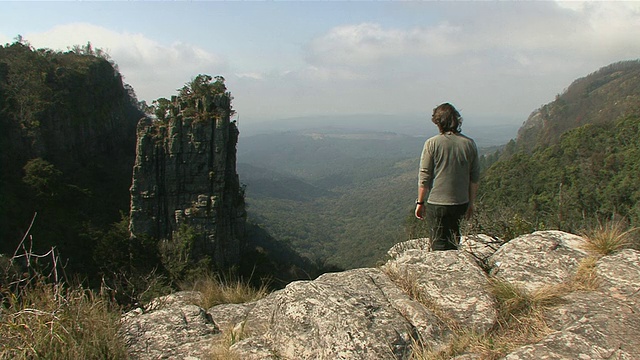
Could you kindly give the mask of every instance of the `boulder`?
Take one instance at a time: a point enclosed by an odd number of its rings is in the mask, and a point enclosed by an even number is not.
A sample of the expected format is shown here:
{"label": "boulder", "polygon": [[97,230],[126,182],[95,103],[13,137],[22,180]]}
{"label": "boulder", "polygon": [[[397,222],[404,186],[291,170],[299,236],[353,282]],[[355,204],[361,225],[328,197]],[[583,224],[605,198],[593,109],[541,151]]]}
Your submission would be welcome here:
{"label": "boulder", "polygon": [[472,256],[463,251],[430,252],[418,250],[407,250],[396,259],[388,262],[386,266],[393,269],[402,277],[415,284],[417,295],[422,298],[439,314],[444,314],[453,321],[455,325],[462,324],[468,328],[481,333],[492,327],[496,319],[496,313],[493,299],[489,292],[487,276]]}
{"label": "boulder", "polygon": [[193,304],[201,294],[193,292],[182,292],[155,299],[148,306],[128,312],[122,319],[120,334],[125,339],[130,357],[134,359],[172,359],[176,358],[205,359],[209,358],[214,337],[220,333],[219,329],[205,310]]}
{"label": "boulder", "polygon": [[640,316],[638,316],[638,308],[633,308],[616,299],[599,292],[578,292],[567,295],[564,299],[564,304],[554,309],[550,309],[546,316],[549,325],[556,330],[537,343],[521,347],[506,356],[508,360],[528,359],[640,359]]}
{"label": "boulder", "polygon": [[[392,359],[408,358],[412,340],[419,337],[435,346],[440,336],[443,323],[397,288],[383,272],[378,269],[358,269],[343,272],[326,274],[313,281],[299,281],[290,284],[270,299],[275,304],[265,333],[259,335],[261,344],[268,344],[273,353],[285,358],[298,359]],[[251,358],[251,354],[246,353],[247,345],[242,343],[235,347],[241,358]],[[256,342],[255,338],[244,342]]]}
{"label": "boulder", "polygon": [[487,260],[490,268],[490,274],[531,291],[550,284],[560,284],[568,280],[574,273],[580,261],[588,255],[582,248],[586,240],[578,236],[560,231],[539,231],[531,234],[520,236],[506,243],[494,254]]}

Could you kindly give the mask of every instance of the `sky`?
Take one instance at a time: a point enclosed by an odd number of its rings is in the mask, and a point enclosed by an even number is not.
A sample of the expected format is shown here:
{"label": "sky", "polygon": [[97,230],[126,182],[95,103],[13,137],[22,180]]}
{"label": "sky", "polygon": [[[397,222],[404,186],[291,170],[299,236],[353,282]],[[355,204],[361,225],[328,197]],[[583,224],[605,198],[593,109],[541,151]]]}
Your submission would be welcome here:
{"label": "sky", "polygon": [[0,1],[0,44],[13,43],[19,34],[34,47],[65,51],[75,45],[90,44],[108,52],[117,65],[126,82],[134,88],[138,98],[150,104],[157,98],[169,97],[198,74],[222,75],[234,98],[233,106],[244,124],[269,120],[311,116],[382,115],[407,114],[428,117],[435,106],[443,102],[452,102],[466,119],[474,118],[487,123],[523,123],[532,111],[551,101],[575,80],[614,62],[640,58],[640,2],[578,2],[530,1],[518,2],[344,1],[228,2],[218,1],[158,2],[152,1],[12,2]]}

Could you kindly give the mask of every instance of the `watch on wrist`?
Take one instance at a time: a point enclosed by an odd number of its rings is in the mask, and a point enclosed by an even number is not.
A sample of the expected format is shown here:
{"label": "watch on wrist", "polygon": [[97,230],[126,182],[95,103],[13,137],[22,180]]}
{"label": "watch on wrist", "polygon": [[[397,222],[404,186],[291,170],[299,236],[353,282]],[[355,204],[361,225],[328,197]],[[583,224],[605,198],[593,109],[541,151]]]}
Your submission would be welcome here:
{"label": "watch on wrist", "polygon": [[424,201],[418,201],[418,199],[416,199],[416,205],[424,205]]}

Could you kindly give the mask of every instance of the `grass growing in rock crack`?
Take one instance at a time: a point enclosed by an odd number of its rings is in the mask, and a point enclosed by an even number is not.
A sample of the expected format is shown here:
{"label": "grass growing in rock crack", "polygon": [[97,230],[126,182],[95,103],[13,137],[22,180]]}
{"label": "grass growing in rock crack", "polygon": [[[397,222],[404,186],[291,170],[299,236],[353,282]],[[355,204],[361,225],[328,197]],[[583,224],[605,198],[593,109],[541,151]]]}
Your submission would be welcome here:
{"label": "grass growing in rock crack", "polygon": [[390,279],[412,299],[418,302],[430,311],[448,327],[453,330],[459,328],[460,325],[448,314],[439,306],[420,288],[418,280],[416,276],[410,272],[404,269],[402,270],[395,266],[394,267],[388,264],[381,267],[381,269]]}
{"label": "grass growing in rock crack", "polygon": [[640,242],[637,236],[638,227],[630,228],[622,221],[609,221],[604,223],[599,223],[595,226],[584,231],[582,235],[586,242],[583,248],[595,256],[600,257],[612,254],[624,248],[640,248]]}
{"label": "grass growing in rock crack", "polygon": [[564,285],[542,287],[532,292],[503,280],[494,278],[489,281],[489,289],[495,298],[497,309],[497,321],[493,329],[484,334],[480,334],[460,326],[452,328],[453,334],[443,346],[437,349],[422,347],[415,343],[412,349],[412,360],[442,360],[469,353],[479,355],[481,359],[491,360],[500,358],[515,348],[538,341],[551,332],[544,321],[544,312],[548,309],[561,303],[562,296],[566,294],[569,289]]}
{"label": "grass growing in rock crack", "polygon": [[576,271],[568,285],[572,291],[590,291],[597,290],[600,284],[600,280],[597,276],[596,268],[598,257],[593,256],[589,256],[582,259],[578,265]]}
{"label": "grass growing in rock crack", "polygon": [[233,345],[249,336],[249,333],[245,327],[245,322],[242,322],[234,327],[224,330],[221,337],[214,342],[211,351],[211,360],[241,360],[238,354],[234,353],[231,349]]}
{"label": "grass growing in rock crack", "polygon": [[219,274],[207,273],[195,279],[190,283],[181,285],[182,290],[191,290],[200,292],[202,295],[201,299],[196,305],[206,309],[219,304],[232,304],[243,303],[258,300],[264,297],[268,294],[268,289],[266,285],[256,288],[232,276],[225,277]]}
{"label": "grass growing in rock crack", "polygon": [[[256,288],[232,275],[224,276],[219,274],[207,273],[193,280],[188,284],[184,284],[180,287],[184,290],[190,290],[199,292],[202,296],[196,301],[195,305],[207,309],[220,304],[239,304],[258,300],[266,296],[269,292],[266,284]],[[231,346],[251,335],[245,325],[245,321],[233,327],[223,330],[221,336],[215,340],[210,353],[210,360],[242,360],[239,356],[231,350]]]}
{"label": "grass growing in rock crack", "polygon": [[498,332],[506,336],[516,344],[525,344],[533,340],[538,339],[547,334],[549,330],[544,320],[544,312],[548,309],[561,304],[563,296],[569,292],[569,288],[564,284],[544,286],[530,292],[523,288],[503,280],[493,278],[490,282],[490,290],[496,301],[498,317],[497,326]]}
{"label": "grass growing in rock crack", "polygon": [[563,296],[576,289],[585,289],[587,285],[575,285],[580,279],[580,283],[591,283],[592,268],[596,262],[584,262],[583,271],[579,270],[570,284],[562,284],[542,287],[534,291],[530,291],[501,279],[493,278],[489,279],[489,290],[496,302],[497,322],[491,330],[483,334],[479,334],[464,327],[443,311],[420,288],[417,277],[413,276],[408,271],[399,269],[395,266],[387,265],[382,267],[383,272],[410,297],[423,305],[438,317],[447,327],[452,332],[443,346],[434,349],[422,344],[416,339],[412,345],[412,360],[440,360],[449,359],[462,354],[471,353],[479,355],[483,359],[497,359],[502,357],[510,351],[518,347],[538,341],[551,332],[545,323],[544,314],[547,310],[562,303]]}

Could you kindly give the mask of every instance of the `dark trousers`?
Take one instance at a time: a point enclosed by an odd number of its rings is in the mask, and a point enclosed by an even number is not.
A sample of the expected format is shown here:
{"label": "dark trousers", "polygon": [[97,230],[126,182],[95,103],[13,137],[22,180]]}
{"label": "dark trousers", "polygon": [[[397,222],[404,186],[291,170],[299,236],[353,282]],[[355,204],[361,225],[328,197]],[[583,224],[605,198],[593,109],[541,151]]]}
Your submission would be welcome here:
{"label": "dark trousers", "polygon": [[431,251],[448,250],[455,250],[458,248],[460,233],[460,223],[467,210],[468,204],[456,205],[437,205],[426,203],[426,216],[431,228],[430,237],[432,242]]}

